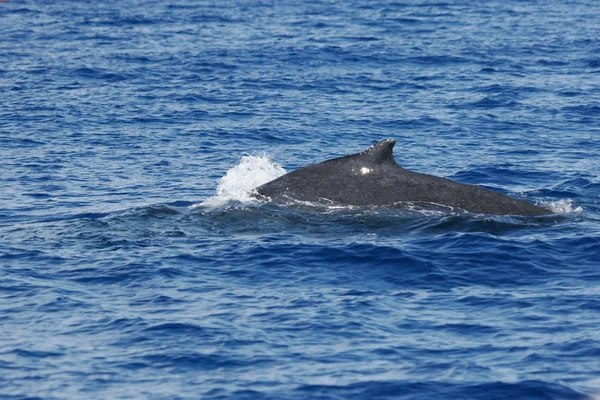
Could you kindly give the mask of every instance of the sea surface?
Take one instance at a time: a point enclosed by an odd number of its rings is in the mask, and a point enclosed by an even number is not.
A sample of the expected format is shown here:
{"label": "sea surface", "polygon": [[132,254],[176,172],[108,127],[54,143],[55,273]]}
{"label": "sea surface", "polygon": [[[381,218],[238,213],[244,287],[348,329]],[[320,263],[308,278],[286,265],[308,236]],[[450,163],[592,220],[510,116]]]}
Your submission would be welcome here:
{"label": "sea surface", "polygon": [[[13,0],[0,2],[0,399],[600,399],[600,2],[593,0],[445,0],[258,0],[220,1],[164,0],[53,1]],[[536,217],[499,216],[305,204],[285,207],[254,200],[250,194],[257,185],[305,165],[358,152],[384,138],[396,138],[395,158],[404,168],[478,185],[552,208],[553,215]]]}

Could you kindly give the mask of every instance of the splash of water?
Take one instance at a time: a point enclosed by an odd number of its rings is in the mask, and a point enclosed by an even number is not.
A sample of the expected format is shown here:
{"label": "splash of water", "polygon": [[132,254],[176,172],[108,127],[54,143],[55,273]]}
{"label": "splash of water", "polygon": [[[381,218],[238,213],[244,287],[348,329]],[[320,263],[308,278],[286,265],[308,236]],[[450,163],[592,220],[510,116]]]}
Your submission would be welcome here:
{"label": "splash of water", "polygon": [[578,213],[583,212],[583,208],[580,206],[575,206],[573,199],[564,199],[560,200],[546,202],[542,201],[540,206],[545,207],[558,214],[569,213]]}
{"label": "splash of water", "polygon": [[217,194],[200,203],[191,206],[191,208],[200,207],[216,207],[221,206],[230,201],[237,201],[245,203],[249,203],[257,201],[252,195],[253,190],[259,186],[285,174],[286,170],[282,168],[279,164],[272,162],[268,155],[264,154],[258,155],[246,155],[242,157],[239,164],[227,171],[225,175],[217,181]]}

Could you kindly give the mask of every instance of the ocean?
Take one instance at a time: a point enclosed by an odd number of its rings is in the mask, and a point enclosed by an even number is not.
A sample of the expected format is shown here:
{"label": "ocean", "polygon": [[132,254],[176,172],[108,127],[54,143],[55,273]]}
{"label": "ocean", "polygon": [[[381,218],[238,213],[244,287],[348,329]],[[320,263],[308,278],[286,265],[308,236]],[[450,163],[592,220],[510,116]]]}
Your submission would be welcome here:
{"label": "ocean", "polygon": [[[600,399],[600,2],[593,0],[410,0],[66,1],[8,0],[0,4],[0,399]],[[423,212],[384,208],[305,204],[286,207],[252,198],[254,187],[305,165],[358,152],[384,138],[396,139],[395,160],[405,168],[491,189],[550,208],[554,214],[534,217]]]}

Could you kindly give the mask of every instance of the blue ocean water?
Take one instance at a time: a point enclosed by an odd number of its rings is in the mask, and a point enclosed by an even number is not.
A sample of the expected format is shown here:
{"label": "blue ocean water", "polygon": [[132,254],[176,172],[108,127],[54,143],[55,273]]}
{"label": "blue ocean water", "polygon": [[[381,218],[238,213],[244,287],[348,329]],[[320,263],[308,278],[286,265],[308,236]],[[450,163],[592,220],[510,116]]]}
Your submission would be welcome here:
{"label": "blue ocean water", "polygon": [[[594,0],[504,1],[357,0],[121,1],[12,1],[0,4],[0,399],[600,399],[600,3]],[[555,215],[539,217],[407,213],[400,210],[277,206],[248,200],[248,189],[271,174],[359,151],[383,138],[396,138],[395,158],[405,168],[480,185],[553,208]]]}

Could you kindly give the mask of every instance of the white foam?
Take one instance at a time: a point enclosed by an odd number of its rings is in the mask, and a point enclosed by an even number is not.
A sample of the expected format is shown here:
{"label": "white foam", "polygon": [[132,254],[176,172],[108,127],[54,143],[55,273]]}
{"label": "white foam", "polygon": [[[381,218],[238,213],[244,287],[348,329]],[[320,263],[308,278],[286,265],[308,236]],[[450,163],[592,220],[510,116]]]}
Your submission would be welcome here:
{"label": "white foam", "polygon": [[259,186],[285,174],[286,170],[282,168],[279,164],[272,162],[268,156],[264,153],[260,155],[246,155],[242,157],[239,164],[228,170],[226,174],[217,181],[217,194],[200,203],[192,205],[190,208],[201,207],[217,207],[225,204],[230,201],[237,201],[245,203],[249,203],[258,201],[252,195],[253,190]]}
{"label": "white foam", "polygon": [[580,206],[574,206],[574,199],[561,199],[563,200],[551,201],[547,202],[543,201],[537,205],[548,208],[555,213],[563,214],[564,213],[578,213],[583,212],[583,208]]}

